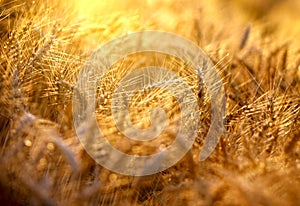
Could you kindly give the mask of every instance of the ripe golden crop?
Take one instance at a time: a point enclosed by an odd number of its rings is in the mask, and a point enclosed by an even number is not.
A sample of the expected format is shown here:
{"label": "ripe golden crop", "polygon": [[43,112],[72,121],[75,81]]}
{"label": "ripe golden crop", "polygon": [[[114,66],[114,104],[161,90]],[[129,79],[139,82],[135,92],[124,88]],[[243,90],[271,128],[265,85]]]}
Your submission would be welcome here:
{"label": "ripe golden crop", "polygon": [[[298,38],[300,29],[299,15],[300,5],[290,0],[283,2],[272,0],[262,2],[241,0],[200,2],[191,0],[185,1],[137,1],[133,0],[119,1],[44,1],[0,0],[0,169],[0,200],[2,205],[297,205],[300,201],[299,159],[300,151],[300,43]],[[77,78],[87,59],[101,44],[126,34],[146,30],[159,30],[176,33],[192,41],[206,52],[219,72],[226,92],[226,129],[212,155],[204,161],[197,160],[211,123],[210,100],[207,90],[193,69],[178,59],[161,54],[146,53],[132,54],[114,64],[103,77],[97,88],[96,114],[98,126],[113,146],[130,155],[149,155],[163,150],[171,144],[179,128],[177,122],[180,117],[181,109],[176,100],[166,89],[150,88],[133,96],[129,105],[130,120],[138,129],[145,129],[151,126],[150,115],[152,108],[161,107],[166,111],[167,125],[160,137],[147,143],[126,139],[124,134],[120,133],[112,118],[112,98],[117,85],[127,73],[140,67],[151,66],[164,66],[184,79],[196,97],[200,112],[199,116],[200,126],[193,147],[180,161],[170,168],[156,174],[140,177],[132,177],[111,172],[98,164],[89,156],[77,137],[72,114],[72,99]],[[88,121],[79,130],[93,137],[92,125]],[[101,145],[96,145],[100,155],[105,155],[106,150],[101,150]]]}

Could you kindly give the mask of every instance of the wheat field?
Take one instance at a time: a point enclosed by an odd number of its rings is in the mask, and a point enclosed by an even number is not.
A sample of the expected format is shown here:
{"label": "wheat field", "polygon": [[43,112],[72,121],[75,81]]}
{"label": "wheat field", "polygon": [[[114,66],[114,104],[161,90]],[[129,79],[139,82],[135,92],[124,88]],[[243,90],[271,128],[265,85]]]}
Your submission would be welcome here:
{"label": "wheat field", "polygon": [[[196,1],[170,0],[80,1],[37,0],[33,1],[11,0],[0,0],[0,144],[0,205],[169,205],[300,205],[300,199],[300,7],[300,3],[292,0],[283,1],[269,0],[264,1],[228,0]],[[133,68],[155,64],[167,67],[186,80],[198,100],[201,124],[192,148],[181,160],[171,167],[156,174],[138,177],[122,175],[108,170],[95,162],[88,154],[77,137],[72,114],[72,99],[77,76],[88,58],[99,45],[133,31],[158,30],[175,33],[192,41],[206,52],[220,74],[226,95],[226,132],[222,135],[214,152],[204,161],[197,160],[210,125],[210,100],[205,89],[200,87],[197,75],[180,60],[162,55],[140,54],[132,55],[113,66],[97,87],[97,123],[113,146],[129,154],[146,155],[156,152],[174,140],[174,134],[178,129],[175,123],[181,110],[173,97],[165,91],[156,89],[134,96],[130,105],[131,122],[139,128],[147,128],[151,123],[148,116],[150,110],[158,106],[163,107],[169,119],[168,130],[163,132],[159,139],[146,144],[126,140],[114,123],[110,109],[114,89],[127,72]],[[86,123],[80,130],[90,136],[92,124]]]}

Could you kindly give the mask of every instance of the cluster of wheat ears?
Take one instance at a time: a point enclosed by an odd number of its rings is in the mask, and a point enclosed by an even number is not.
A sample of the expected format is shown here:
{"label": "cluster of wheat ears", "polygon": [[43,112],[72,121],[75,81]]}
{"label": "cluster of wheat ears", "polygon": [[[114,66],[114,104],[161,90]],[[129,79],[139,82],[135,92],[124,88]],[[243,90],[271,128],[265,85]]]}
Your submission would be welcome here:
{"label": "cluster of wheat ears", "polygon": [[[42,1],[0,0],[0,195],[0,205],[298,205],[300,201],[300,54],[299,43],[292,38],[282,41],[285,29],[300,25],[286,24],[286,20],[268,23],[274,14],[267,8],[282,7],[274,1],[246,5],[247,9],[243,7],[246,1],[219,1],[218,6],[224,10],[213,13],[214,4],[191,1],[118,1],[119,11],[104,11],[108,3],[92,15],[84,16],[79,8],[85,6],[84,1]],[[79,141],[74,128],[72,113],[72,97],[77,76],[89,55],[102,43],[131,31],[141,31],[146,29],[163,30],[179,34],[198,44],[209,56],[220,72],[226,92],[226,131],[220,139],[216,149],[209,158],[201,162],[197,158],[210,124],[210,104],[205,91],[201,90],[196,76],[181,61],[162,55],[138,54],[118,62],[103,78],[98,87],[98,97],[97,114],[99,126],[112,145],[129,154],[150,154],[169,144],[174,138],[168,131],[163,133],[159,139],[146,144],[127,141],[118,131],[111,117],[111,97],[117,83],[130,68],[158,64],[169,68],[185,79],[198,97],[199,101],[201,125],[194,145],[185,157],[169,169],[153,175],[141,177],[132,177],[118,174],[110,171],[97,164],[87,153]],[[171,124],[180,110],[171,96],[160,90],[152,90],[145,94],[138,94],[131,100],[131,120],[137,127],[146,128],[150,123],[147,117],[152,107],[159,106],[164,108],[171,120],[169,130],[176,134],[177,127]],[[250,17],[256,21],[252,25],[243,24],[243,19]],[[90,132],[89,123],[83,128],[83,132]],[[248,8],[256,11],[249,14],[244,13]],[[141,9],[128,10],[133,5]],[[239,9],[243,12],[232,14]],[[226,12],[229,17],[223,17]],[[223,24],[230,20],[230,24]]]}

